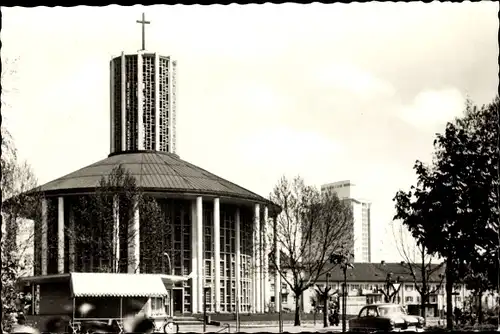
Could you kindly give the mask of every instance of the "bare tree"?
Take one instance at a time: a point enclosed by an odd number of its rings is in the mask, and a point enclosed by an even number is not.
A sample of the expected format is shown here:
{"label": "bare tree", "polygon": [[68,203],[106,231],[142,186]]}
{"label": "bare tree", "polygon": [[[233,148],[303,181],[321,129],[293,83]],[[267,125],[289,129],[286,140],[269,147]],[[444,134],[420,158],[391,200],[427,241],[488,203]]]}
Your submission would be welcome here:
{"label": "bare tree", "polygon": [[11,59],[7,58],[2,59],[1,79],[2,85],[2,93],[0,97],[2,109],[3,108],[11,105],[7,101],[6,97],[17,90],[14,83],[17,78],[17,71],[16,67],[19,57]]}
{"label": "bare tree", "polygon": [[315,289],[315,294],[313,298],[313,300],[316,309],[320,304],[321,303],[322,304],[323,312],[323,319],[324,327],[328,327],[328,312],[327,312],[330,306],[329,303],[331,297],[337,295],[338,295],[339,291],[338,290],[332,291],[332,290],[331,286],[327,285],[323,288],[322,287],[317,285]]}
{"label": "bare tree", "polygon": [[[426,316],[425,307],[431,294],[437,293],[440,289],[445,276],[437,274],[443,270],[444,262],[437,264],[433,263],[436,259],[431,255],[429,255],[424,245],[416,243],[407,230],[401,225],[397,226],[393,221],[392,228],[396,246],[400,255],[403,259],[402,265],[409,271],[414,282],[415,287],[420,296],[420,313],[426,322]],[[440,277],[439,283],[432,288],[430,283],[431,278]]]}
{"label": "bare tree", "polygon": [[[352,244],[352,212],[349,206],[339,199],[334,192],[320,192],[317,188],[305,185],[303,178],[297,177],[291,181],[283,177],[276,185],[270,197],[272,201],[281,207],[282,211],[276,219],[276,240],[278,249],[282,254],[279,267],[277,266],[274,255],[270,259],[282,278],[290,287],[295,296],[295,326],[300,326],[300,301],[304,291],[315,285],[320,276],[324,275],[334,268],[329,264],[331,254],[338,253],[342,247],[349,249]],[[291,277],[283,274],[284,272],[291,272]],[[276,254],[275,250],[270,254]]]}

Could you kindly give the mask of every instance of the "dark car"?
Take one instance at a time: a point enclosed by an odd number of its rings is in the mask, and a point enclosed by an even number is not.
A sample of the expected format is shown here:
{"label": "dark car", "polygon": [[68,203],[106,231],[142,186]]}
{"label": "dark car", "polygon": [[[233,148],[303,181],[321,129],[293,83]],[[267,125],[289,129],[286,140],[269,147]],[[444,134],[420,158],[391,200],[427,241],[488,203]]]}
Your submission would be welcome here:
{"label": "dark car", "polygon": [[424,322],[423,317],[407,315],[405,310],[400,305],[394,304],[373,304],[362,307],[357,317],[349,320],[349,331],[356,331],[371,332],[380,331],[422,331]]}

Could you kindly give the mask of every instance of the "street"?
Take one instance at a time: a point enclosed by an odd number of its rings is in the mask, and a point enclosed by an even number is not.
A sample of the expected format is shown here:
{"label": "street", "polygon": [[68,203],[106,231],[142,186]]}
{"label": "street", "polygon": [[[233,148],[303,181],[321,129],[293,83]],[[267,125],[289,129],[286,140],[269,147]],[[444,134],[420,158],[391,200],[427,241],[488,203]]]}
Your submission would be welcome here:
{"label": "street", "polygon": [[[292,333],[309,332],[341,332],[343,326],[333,326],[325,328],[318,322],[315,327],[313,323],[306,323],[299,326],[294,326],[291,324],[283,324],[283,331]],[[267,323],[262,325],[256,324],[247,324],[249,325],[242,324],[240,327],[240,332],[248,333],[265,332],[278,333],[278,322],[274,325]],[[182,333],[188,332],[203,333],[203,325],[179,325],[179,332]],[[229,330],[222,330],[223,326],[219,327],[211,326],[207,326],[207,332],[220,332],[236,332],[236,324],[232,321],[230,324]]]}

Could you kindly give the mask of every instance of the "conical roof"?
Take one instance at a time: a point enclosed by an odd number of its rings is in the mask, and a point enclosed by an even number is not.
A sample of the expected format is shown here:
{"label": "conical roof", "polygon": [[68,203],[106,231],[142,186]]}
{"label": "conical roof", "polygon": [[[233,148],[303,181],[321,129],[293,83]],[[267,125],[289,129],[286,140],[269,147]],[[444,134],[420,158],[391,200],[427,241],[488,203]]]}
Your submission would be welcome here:
{"label": "conical roof", "polygon": [[120,165],[132,175],[136,180],[137,185],[145,191],[159,191],[169,193],[179,193],[200,194],[233,197],[261,202],[270,203],[267,199],[190,163],[180,159],[177,155],[173,154],[155,151],[138,151],[134,152],[125,152],[117,154],[112,154],[107,158],[47,183],[36,189],[48,195],[65,194],[80,192],[93,191],[98,185],[102,177],[110,174],[113,169]]}

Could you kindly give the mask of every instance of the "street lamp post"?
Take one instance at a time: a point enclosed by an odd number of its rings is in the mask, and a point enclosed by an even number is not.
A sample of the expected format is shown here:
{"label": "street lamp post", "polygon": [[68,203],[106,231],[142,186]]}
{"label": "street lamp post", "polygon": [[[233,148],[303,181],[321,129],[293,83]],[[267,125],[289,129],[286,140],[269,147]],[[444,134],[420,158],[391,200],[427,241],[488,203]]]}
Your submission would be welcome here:
{"label": "street lamp post", "polygon": [[352,254],[346,254],[343,252],[338,253],[331,254],[330,261],[331,263],[340,265],[343,272],[342,300],[342,332],[346,332],[346,313],[347,309],[346,305],[347,299],[347,268],[353,268],[353,265],[348,261]]}
{"label": "street lamp post", "polygon": [[[173,290],[173,284],[172,282],[172,287],[170,291],[170,301],[169,305],[170,311],[169,313],[173,316],[174,314],[174,309],[173,311],[174,304],[174,300],[173,302],[174,297]],[[169,254],[166,252],[164,252],[163,255],[166,256],[167,260],[168,260],[169,266],[171,273],[172,277],[174,274],[174,272]]]}
{"label": "street lamp post", "polygon": [[329,319],[328,320],[329,312],[329,293],[330,289],[329,286],[329,282],[330,272],[326,273],[326,281],[325,294],[324,299],[325,297],[324,307],[324,311],[326,315],[324,315],[324,326],[325,328],[329,326],[328,325]]}
{"label": "street lamp post", "polygon": [[343,284],[342,291],[343,289],[342,300],[342,332],[346,332],[346,313],[347,307],[346,309],[347,295],[347,268],[348,266],[346,262],[342,267],[343,273],[343,280],[344,278]]}
{"label": "street lamp post", "polygon": [[168,253],[166,252],[165,251],[163,255],[166,256],[169,264],[170,272],[171,270],[171,275],[174,275],[173,267],[172,266],[170,257]]}

